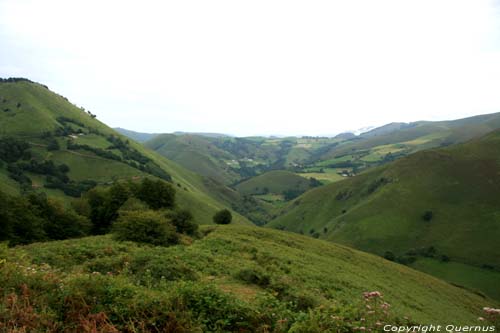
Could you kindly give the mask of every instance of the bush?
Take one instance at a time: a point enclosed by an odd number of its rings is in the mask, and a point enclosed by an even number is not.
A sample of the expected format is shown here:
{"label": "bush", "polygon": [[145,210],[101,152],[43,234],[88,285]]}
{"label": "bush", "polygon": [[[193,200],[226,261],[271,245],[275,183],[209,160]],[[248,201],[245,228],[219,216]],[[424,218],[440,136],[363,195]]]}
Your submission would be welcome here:
{"label": "bush", "polygon": [[29,201],[40,217],[44,219],[43,227],[48,238],[55,240],[60,240],[69,238],[80,237],[87,235],[91,228],[91,223],[86,217],[79,215],[71,208],[65,208],[62,203],[53,199],[48,199],[45,194],[37,194],[33,193],[28,196]]}
{"label": "bush", "polygon": [[426,211],[422,216],[422,218],[423,220],[428,222],[432,220],[433,216],[433,212],[431,211]]}
{"label": "bush", "polygon": [[182,208],[181,210],[167,212],[166,216],[167,216],[176,228],[177,233],[182,233],[190,235],[194,235],[198,229],[198,225],[193,221],[193,216],[191,212]]}
{"label": "bush", "polygon": [[384,255],[384,258],[391,261],[395,261],[396,257],[395,257],[394,253],[393,253],[390,251],[386,251]]}
{"label": "bush", "polygon": [[216,224],[230,224],[232,220],[232,216],[231,212],[227,209],[225,209],[218,211],[213,217],[213,222]]}
{"label": "bush", "polygon": [[136,197],[148,204],[150,208],[155,210],[163,208],[173,208],[175,204],[175,189],[169,184],[163,181],[159,180],[154,181],[147,178],[145,178],[139,186],[136,192]]}
{"label": "bush", "polygon": [[269,275],[266,274],[260,270],[250,268],[246,268],[239,271],[236,276],[239,279],[247,283],[254,284],[263,287],[267,287],[270,283],[270,279]]}
{"label": "bush", "polygon": [[121,183],[117,183],[107,190],[105,190],[96,188],[89,191],[85,194],[85,199],[88,203],[89,208],[89,217],[93,224],[93,234],[103,234],[108,232],[113,221],[115,221],[118,217],[118,211],[123,204],[127,201],[130,196],[128,188]]}
{"label": "bush", "polygon": [[60,147],[56,139],[52,139],[48,144],[47,148],[49,151],[53,151],[61,149],[60,148]]}
{"label": "bush", "polygon": [[119,217],[113,225],[112,229],[115,239],[122,241],[132,241],[140,243],[145,243],[162,246],[166,246],[178,243],[178,236],[172,223],[159,213],[150,210],[148,211],[130,211],[123,214]]}

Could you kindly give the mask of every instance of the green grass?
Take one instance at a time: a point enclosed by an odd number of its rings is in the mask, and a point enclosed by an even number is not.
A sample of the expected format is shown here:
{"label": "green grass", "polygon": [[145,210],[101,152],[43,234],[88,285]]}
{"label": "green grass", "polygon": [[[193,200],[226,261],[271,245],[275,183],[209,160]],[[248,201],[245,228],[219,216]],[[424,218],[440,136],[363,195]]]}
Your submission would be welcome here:
{"label": "green grass", "polygon": [[235,187],[239,192],[246,195],[263,194],[266,192],[277,194],[281,194],[285,191],[290,190],[299,190],[304,191],[310,188],[309,180],[305,178],[288,171],[280,170],[275,171],[270,171],[249,179],[238,184]]}
{"label": "green grass", "polygon": [[344,179],[345,177],[342,176],[337,173],[342,169],[324,169],[323,173],[319,172],[315,172],[297,173],[296,174],[307,179],[311,178],[315,178],[325,184],[327,184],[339,181]]}
{"label": "green grass", "polygon": [[[284,208],[281,216],[270,222],[269,226],[283,228],[291,231],[309,233],[310,228],[320,232],[327,227],[327,233],[322,233],[320,237],[381,255],[390,250],[397,255],[404,255],[408,250],[434,246],[439,254],[451,257],[453,261],[476,266],[490,265],[500,270],[500,225],[498,221],[500,214],[497,199],[500,195],[500,132],[497,131],[479,140],[447,148],[419,152],[389,164],[348,179],[309,191]],[[425,211],[433,211],[432,221],[425,221],[422,217]],[[482,290],[482,285],[475,285],[477,289]]]}
{"label": "green grass", "polygon": [[[285,232],[254,227],[222,226],[202,227],[202,233],[206,235],[200,240],[166,248],[114,242],[109,236],[90,237],[81,239],[34,244],[11,249],[1,255],[7,262],[0,266],[3,297],[24,284],[29,289],[35,311],[46,305],[45,310],[59,315],[55,317],[70,319],[58,302],[70,299],[75,300],[71,307],[85,300],[94,312],[105,312],[111,323],[121,328],[143,320],[157,322],[167,314],[172,315],[191,331],[206,330],[218,326],[220,331],[234,331],[246,327],[255,330],[261,325],[285,325],[278,333],[313,324],[324,325],[332,324],[334,314],[347,316],[344,321],[358,321],[357,311],[366,311],[362,296],[363,291],[382,291],[384,301],[391,304],[391,311],[395,317],[402,318],[407,315],[413,323],[452,324],[475,324],[484,306],[496,306],[495,302],[427,275],[369,254],[327,242]],[[327,316],[320,320],[315,317],[323,313]],[[382,320],[394,323],[393,316]],[[238,313],[238,320],[233,319],[233,313]]]}
{"label": "green grass", "polygon": [[411,265],[411,267],[423,272],[427,273],[454,284],[468,288],[474,291],[478,291],[477,286],[481,286],[481,291],[492,298],[500,300],[500,291],[498,287],[498,284],[500,280],[500,272],[455,262],[443,262],[439,260],[428,258],[421,258]]}

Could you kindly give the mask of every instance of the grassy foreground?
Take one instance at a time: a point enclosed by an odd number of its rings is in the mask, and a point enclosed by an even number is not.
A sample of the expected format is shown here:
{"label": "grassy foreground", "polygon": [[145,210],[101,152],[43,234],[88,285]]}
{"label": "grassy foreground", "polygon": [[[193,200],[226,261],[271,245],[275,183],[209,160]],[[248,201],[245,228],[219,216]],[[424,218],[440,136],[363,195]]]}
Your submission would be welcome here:
{"label": "grassy foreground", "polygon": [[[483,307],[497,305],[492,301],[427,275],[371,255],[331,243],[277,230],[238,226],[203,226],[198,240],[185,238],[182,246],[154,247],[113,241],[109,235],[72,240],[41,243],[1,250],[0,255],[0,331],[59,332],[202,332],[211,331],[270,332],[349,332],[361,327],[379,329],[379,325],[387,323],[477,324]],[[378,291],[384,296],[366,295],[363,300],[363,292]]]}

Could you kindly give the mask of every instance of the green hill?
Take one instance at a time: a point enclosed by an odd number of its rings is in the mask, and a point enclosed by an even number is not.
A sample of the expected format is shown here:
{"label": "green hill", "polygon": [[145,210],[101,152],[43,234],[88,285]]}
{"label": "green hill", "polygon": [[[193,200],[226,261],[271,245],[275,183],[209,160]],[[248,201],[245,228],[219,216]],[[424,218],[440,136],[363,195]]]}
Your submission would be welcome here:
{"label": "green hill", "polygon": [[121,134],[134,140],[140,143],[142,143],[152,139],[158,135],[159,134],[150,133],[146,133],[133,131],[118,127],[113,129]]}
{"label": "green hill", "polygon": [[[95,327],[94,331],[111,332],[117,331],[166,332],[240,331],[251,332],[269,331],[278,332],[351,332],[362,326],[376,330],[379,324],[419,324],[488,325],[477,321],[485,306],[496,306],[495,302],[427,275],[372,255],[323,241],[275,230],[237,226],[207,226],[202,228],[203,238],[196,240],[186,239],[183,245],[164,247],[139,246],[130,242],[119,243],[108,236],[102,236],[21,246],[0,252],[0,297],[0,327],[23,328],[28,331],[46,331],[50,325],[83,332],[85,327]],[[384,297],[369,296],[363,301],[363,292],[379,291]]]}
{"label": "green hill", "polygon": [[[215,199],[211,189],[206,187],[203,177],[191,172],[132,141],[128,140],[96,119],[95,115],[70,103],[67,99],[50,91],[47,87],[24,79],[0,81],[0,134],[4,147],[13,147],[10,137],[17,142],[14,146],[24,151],[24,156],[18,155],[15,161],[7,161],[0,166],[0,190],[12,194],[28,190],[43,191],[67,201],[79,196],[81,192],[95,185],[105,185],[120,180],[131,180],[151,176],[159,177],[172,182],[176,186],[179,206],[191,209],[198,223],[212,223],[211,219],[214,213],[226,205]],[[236,223],[249,223],[247,219],[236,213]],[[63,164],[68,169],[63,172],[58,171]]]}
{"label": "green hill", "polygon": [[[497,282],[500,277],[500,210],[498,202],[500,195],[500,131],[496,131],[482,138],[445,148],[422,151],[375,169],[370,170],[355,177],[309,191],[291,203],[283,210],[283,214],[268,225],[274,227],[309,234],[396,259],[459,284],[479,289],[500,300],[500,289]],[[452,267],[458,274],[444,276],[443,265],[454,266],[448,262],[461,265]],[[426,262],[421,258],[429,258],[434,262]],[[484,276],[468,276],[478,274],[479,269]]]}
{"label": "green hill", "polygon": [[379,162],[390,161],[396,158],[407,155],[420,150],[450,145],[464,142],[474,138],[478,138],[493,130],[500,128],[500,113],[494,113],[455,120],[434,122],[428,121],[423,121],[408,123],[391,123],[361,134],[357,137],[334,146],[316,157],[317,161],[327,161],[331,164],[338,162],[345,162],[338,159],[348,155],[353,164],[371,164]]}
{"label": "green hill", "polygon": [[190,170],[204,176],[209,177],[223,184],[229,184],[235,182],[239,176],[235,171],[230,168],[226,161],[233,159],[233,155],[217,147],[213,141],[218,139],[200,135],[182,134],[183,135],[167,134],[162,134],[146,142],[145,146],[170,159]]}
{"label": "green hill", "polygon": [[273,170],[275,171],[270,171],[244,181],[236,185],[235,188],[241,193],[245,195],[278,194],[284,194],[288,192],[292,192],[298,195],[318,185],[312,181],[289,171],[283,170]]}

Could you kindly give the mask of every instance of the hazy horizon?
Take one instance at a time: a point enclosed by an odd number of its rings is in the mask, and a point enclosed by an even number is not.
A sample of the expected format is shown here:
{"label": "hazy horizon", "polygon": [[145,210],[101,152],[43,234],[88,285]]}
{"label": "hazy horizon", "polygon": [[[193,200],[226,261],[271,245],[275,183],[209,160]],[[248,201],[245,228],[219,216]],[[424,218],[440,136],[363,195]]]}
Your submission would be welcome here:
{"label": "hazy horizon", "polygon": [[313,1],[305,3],[297,1],[185,1],[181,2],[145,1],[139,4],[131,1],[71,1],[0,0],[0,77],[24,77],[45,84],[74,103],[95,113],[99,119],[109,125],[147,133],[195,132],[227,134],[237,136],[329,136],[366,127],[376,127],[393,122],[450,120],[500,111],[500,2],[496,0],[399,0]]}

